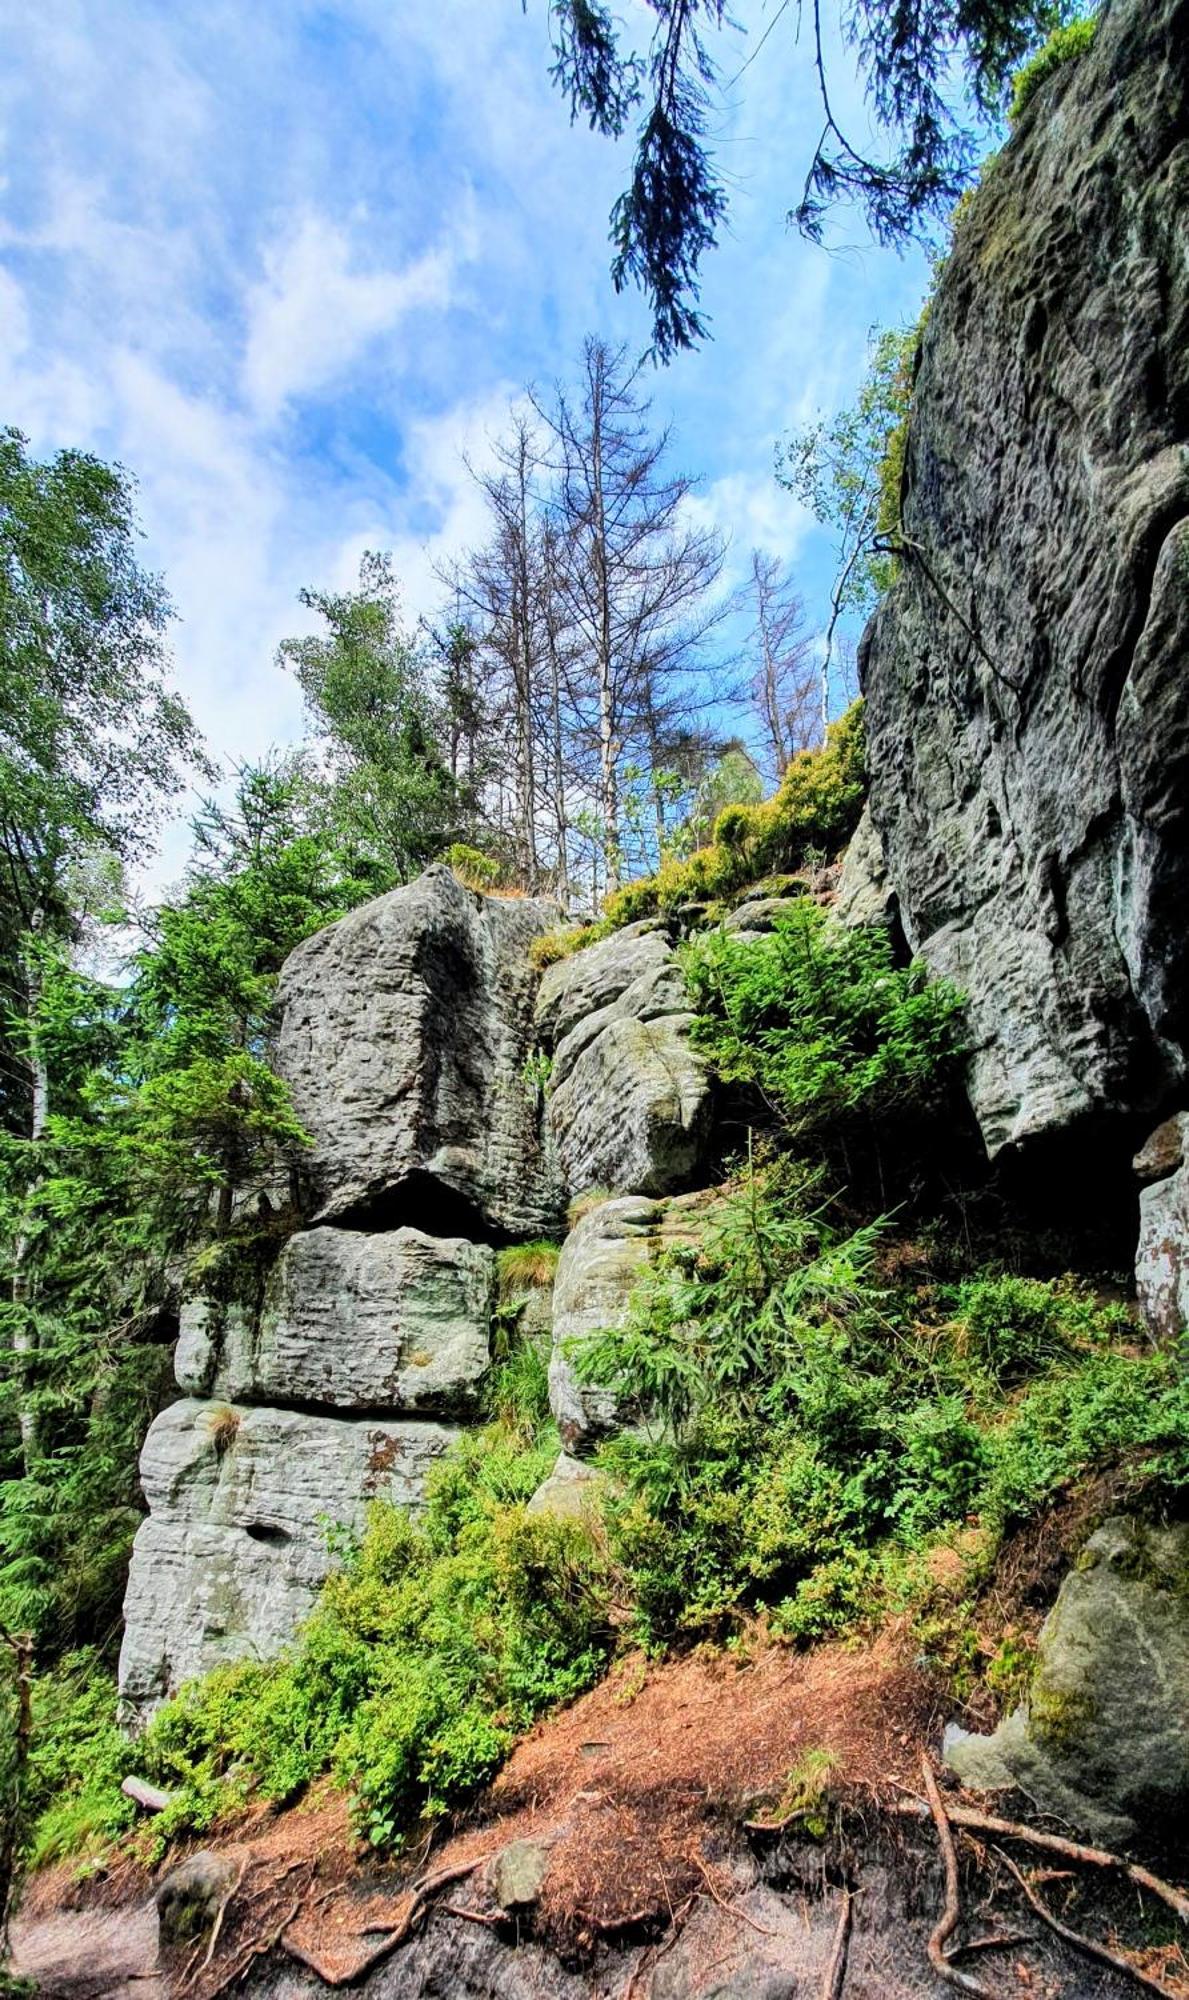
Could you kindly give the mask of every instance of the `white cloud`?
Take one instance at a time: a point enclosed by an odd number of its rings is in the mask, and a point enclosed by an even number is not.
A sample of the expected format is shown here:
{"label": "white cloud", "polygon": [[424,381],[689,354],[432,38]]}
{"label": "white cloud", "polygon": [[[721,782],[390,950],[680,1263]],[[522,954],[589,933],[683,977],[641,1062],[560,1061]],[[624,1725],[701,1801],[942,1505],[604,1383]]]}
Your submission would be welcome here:
{"label": "white cloud", "polygon": [[396,270],[358,268],[350,236],[323,215],[307,211],[287,233],[284,240],[265,251],[265,277],[250,289],[247,301],[248,326],[242,375],[244,394],[257,416],[266,421],[276,416],[290,398],[324,387],[344,375],[381,335],[391,335],[412,312],[433,308],[444,312],[451,304],[454,251],[437,247]]}

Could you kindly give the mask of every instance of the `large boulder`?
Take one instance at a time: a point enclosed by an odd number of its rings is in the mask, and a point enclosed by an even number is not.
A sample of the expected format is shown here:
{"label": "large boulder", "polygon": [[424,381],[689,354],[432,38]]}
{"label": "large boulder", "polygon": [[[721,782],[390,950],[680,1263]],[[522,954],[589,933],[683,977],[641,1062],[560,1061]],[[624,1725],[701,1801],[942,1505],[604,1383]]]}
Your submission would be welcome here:
{"label": "large boulder", "polygon": [[295,1111],[314,1142],[307,1163],[315,1216],[385,1226],[404,1221],[447,1235],[493,1230],[529,1235],[555,1223],[559,1201],[541,1141],[538,1093],[524,1072],[532,1045],[535,978],[528,956],[531,940],[558,921],[558,909],[550,901],[482,896],[463,887],[448,867],[434,865],[415,881],[367,904],[299,945],[281,970],[276,1061],[291,1090]]}
{"label": "large boulder", "polygon": [[988,1739],[952,1732],[946,1759],[966,1784],[977,1789],[1017,1785],[1039,1805],[1103,1842],[1126,1841],[1141,1827],[1182,1825],[1189,1806],[1189,1522],[1161,1528],[1126,1518],[1110,1519],[1090,1538],[1044,1626],[1028,1700]]}
{"label": "large boulder", "polygon": [[550,1406],[561,1435],[565,1454],[582,1457],[635,1412],[624,1411],[613,1391],[583,1383],[575,1364],[578,1349],[599,1334],[625,1325],[633,1291],[649,1267],[664,1250],[698,1241],[699,1217],[712,1197],[696,1193],[664,1202],[629,1196],[601,1203],[584,1215],[566,1238],[558,1264],[553,1293],[553,1345],[549,1371]]}
{"label": "large boulder", "polygon": [[196,1298],[183,1305],[175,1368],[179,1386],[191,1396],[424,1413],[461,1412],[473,1407],[490,1362],[490,1333],[495,1287],[495,1255],[490,1246],[456,1238],[435,1238],[411,1227],[369,1235],[323,1225],[290,1237],[265,1281],[262,1298],[254,1307]]}
{"label": "large boulder", "polygon": [[1189,272],[1189,0],[1114,0],[1103,11],[1092,51],[1062,66],[1038,91],[962,217],[922,335],[902,489],[905,554],[899,579],[865,636],[862,655],[872,810],[909,944],[970,995],[972,1101],[991,1153],[1086,1120],[1130,1116],[1171,1102],[1189,1055]]}
{"label": "large boulder", "polygon": [[556,1157],[568,1191],[575,1196],[599,1187],[611,1193],[662,1195],[691,1184],[703,1160],[710,1129],[710,1086],[706,1065],[689,1043],[691,1016],[683,975],[666,931],[637,923],[550,969],[542,981],[537,1006],[538,1034],[553,1056],[547,1116]]}
{"label": "large boulder", "polygon": [[125,1606],[119,1682],[126,1717],[136,1724],[181,1683],[229,1660],[274,1654],[294,1637],[332,1566],[331,1529],[360,1530],[368,1501],[379,1496],[413,1508],[422,1500],[428,1469],[458,1434],[441,1424],[373,1419],[344,1420],[265,1408],[247,1408],[190,1399],[168,1408],[150,1428],[140,1460],[141,1483],[151,1512],[136,1536]]}

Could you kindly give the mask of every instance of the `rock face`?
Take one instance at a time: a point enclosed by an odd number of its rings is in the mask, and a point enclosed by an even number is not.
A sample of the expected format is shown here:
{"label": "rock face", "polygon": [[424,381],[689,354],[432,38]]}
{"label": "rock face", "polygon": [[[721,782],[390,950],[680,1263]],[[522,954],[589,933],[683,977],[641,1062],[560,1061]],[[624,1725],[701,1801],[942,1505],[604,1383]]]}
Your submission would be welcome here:
{"label": "rock face", "polygon": [[682,974],[667,933],[649,924],[635,924],[552,968],[543,978],[537,1008],[538,1033],[553,1056],[547,1119],[558,1164],[570,1195],[601,1187],[612,1193],[659,1195],[690,1185],[709,1138],[710,1092],[706,1066],[689,1044],[690,1013]]}
{"label": "rock face", "polygon": [[556,906],[548,902],[484,897],[462,887],[448,868],[435,865],[413,882],[365,905],[303,943],[285,963],[279,989],[278,1068],[290,1085],[295,1111],[314,1141],[309,1170],[317,1218],[381,1216],[457,1234],[460,1201],[480,1226],[514,1234],[538,1232],[557,1221],[558,1197],[539,1138],[537,1093],[525,1082],[524,1065],[531,1048],[535,978],[527,956],[530,942],[559,919]]}
{"label": "rock face", "polygon": [[168,1408],[151,1426],[140,1460],[141,1483],[151,1512],[136,1537],[125,1608],[125,1633],[120,1662],[120,1692],[130,1719],[140,1719],[183,1681],[246,1653],[264,1658],[285,1646],[309,1611],[330,1568],[327,1523],[358,1530],[368,1501],[379,1496],[413,1507],[422,1499],[427,1470],[457,1434],[443,1425],[370,1419],[343,1420],[263,1408],[243,1408],[189,1399]]}
{"label": "rock face", "polygon": [[1162,1126],[1134,1162],[1142,1176],[1151,1164],[1160,1176],[1140,1193],[1140,1229],[1136,1263],[1136,1284],[1139,1307],[1150,1332],[1160,1341],[1176,1340],[1189,1325],[1189,1116],[1183,1113]]}
{"label": "rock face", "polygon": [[1189,1522],[1161,1529],[1122,1518],[1110,1520],[1090,1538],[1043,1628],[1029,1700],[986,1739],[955,1733],[946,1758],[964,1782],[977,1788],[1017,1784],[1040,1805],[1100,1840],[1125,1841],[1155,1822],[1179,1823],[1189,1807]]}
{"label": "rock face", "polygon": [[1093,1117],[1175,1107],[1189,1057],[1189,301],[1186,216],[1189,211],[1189,0],[1106,6],[1092,51],[1061,68],[1039,91],[963,216],[923,334],[902,496],[907,551],[900,579],[866,634],[862,655],[873,815],[909,944],[970,994],[973,1104],[991,1152]]}
{"label": "rock face", "polygon": [[[621,1408],[613,1391],[581,1383],[574,1365],[574,1350],[596,1334],[624,1325],[632,1292],[651,1262],[665,1249],[695,1239],[698,1214],[708,1197],[692,1195],[664,1202],[629,1196],[602,1203],[583,1217],[567,1237],[557,1268],[553,1298],[553,1347],[549,1370],[550,1405],[567,1453],[579,1459],[633,1414]],[[560,1461],[553,1476],[571,1476]]]}
{"label": "rock face", "polygon": [[251,1401],[320,1404],[338,1408],[443,1413],[470,1409],[490,1362],[490,1322],[494,1302],[495,1258],[490,1246],[455,1238],[436,1238],[410,1227],[370,1235],[321,1225],[290,1238],[267,1279],[262,1303],[256,1311],[199,1300],[184,1305],[175,1367],[179,1385],[190,1394]]}

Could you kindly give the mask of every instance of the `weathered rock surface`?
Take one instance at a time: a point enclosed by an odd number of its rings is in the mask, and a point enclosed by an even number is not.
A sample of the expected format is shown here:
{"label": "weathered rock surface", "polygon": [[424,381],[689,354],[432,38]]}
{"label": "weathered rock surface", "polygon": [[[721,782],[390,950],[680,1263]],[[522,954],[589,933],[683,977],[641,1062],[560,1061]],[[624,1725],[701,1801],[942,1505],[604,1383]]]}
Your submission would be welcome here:
{"label": "weathered rock surface", "polygon": [[1107,1844],[1131,1839],[1138,1827],[1180,1823],[1189,1807],[1189,1522],[1162,1529],[1121,1517],[1107,1522],[1090,1539],[1043,1628],[1029,1699],[987,1739],[952,1731],[946,1758],[965,1784],[980,1789],[1016,1784],[1040,1805]]}
{"label": "weathered rock surface", "polygon": [[896,898],[888,876],[882,841],[873,820],[869,802],[864,805],[859,822],[844,854],[833,911],[838,920],[850,927],[891,926],[896,918]]}
{"label": "weathered rock surface", "polygon": [[909,944],[970,994],[973,1104],[991,1152],[1094,1116],[1160,1108],[1186,1070],[1189,1035],[1189,259],[1189,0],[1107,6],[1092,50],[1044,83],[962,219],[923,334],[902,495],[907,552],[901,577],[867,632],[862,655],[872,807]]}
{"label": "weathered rock surface", "polygon": [[199,1299],[184,1304],[175,1367],[179,1385],[186,1393],[227,1399],[326,1405],[331,1407],[429,1413],[462,1412],[472,1407],[490,1361],[490,1324],[495,1292],[495,1257],[491,1247],[456,1238],[435,1238],[411,1227],[371,1234],[323,1226],[290,1237],[268,1277],[262,1302],[256,1310]]}
{"label": "weathered rock surface", "polygon": [[167,1944],[186,1943],[211,1928],[221,1905],[235,1886],[239,1873],[236,1861],[227,1855],[206,1848],[189,1856],[169,1872],[156,1888],[154,1900],[158,1914],[161,1940]]}
{"label": "weathered rock surface", "polygon": [[564,1243],[554,1284],[553,1347],[549,1370],[550,1404],[567,1454],[580,1459],[630,1416],[611,1390],[582,1384],[574,1365],[574,1350],[596,1334],[624,1325],[632,1291],[653,1259],[665,1249],[696,1238],[698,1213],[706,1206],[707,1196],[695,1194],[660,1202],[634,1195],[600,1203],[579,1221]]}
{"label": "weathered rock surface", "polygon": [[464,888],[445,866],[433,866],[415,881],[365,905],[307,940],[287,959],[279,985],[278,1067],[290,1086],[296,1113],[314,1140],[309,1169],[317,1218],[409,1220],[443,1234],[459,1234],[456,1197],[472,1208],[481,1225],[529,1235],[556,1220],[558,1197],[540,1140],[537,1096],[522,1072],[533,1040],[532,1016],[536,977],[527,958],[531,940],[558,920],[557,906],[544,900],[486,898]]}
{"label": "weathered rock surface", "polygon": [[531,1516],[544,1516],[561,1520],[594,1521],[598,1517],[600,1493],[606,1479],[600,1469],[564,1451],[559,1455],[550,1472],[527,1503],[526,1512]]}
{"label": "weathered rock surface", "polygon": [[690,1012],[682,973],[667,933],[652,926],[637,923],[550,969],[543,978],[537,1005],[538,1032],[553,1056],[547,1120],[559,1167],[571,1195],[602,1187],[613,1193],[664,1194],[689,1185],[700,1164],[709,1135],[711,1092],[706,1065],[689,1043]]}
{"label": "weathered rock surface", "polygon": [[141,1718],[183,1681],[243,1655],[266,1657],[284,1647],[308,1613],[330,1568],[329,1526],[359,1530],[368,1500],[382,1496],[409,1507],[421,1502],[428,1468],[458,1433],[443,1425],[412,1421],[332,1418],[186,1399],[163,1412],[150,1429],[140,1460],[141,1482],[151,1513],[136,1535],[125,1607],[125,1631],[120,1661],[120,1694],[130,1717]]}
{"label": "weathered rock surface", "polygon": [[1176,1340],[1189,1326],[1189,1114],[1181,1114],[1160,1127],[1135,1159],[1136,1170],[1143,1175],[1151,1165],[1163,1174],[1140,1191],[1140,1225],[1135,1272],[1138,1305],[1149,1330],[1159,1341]]}

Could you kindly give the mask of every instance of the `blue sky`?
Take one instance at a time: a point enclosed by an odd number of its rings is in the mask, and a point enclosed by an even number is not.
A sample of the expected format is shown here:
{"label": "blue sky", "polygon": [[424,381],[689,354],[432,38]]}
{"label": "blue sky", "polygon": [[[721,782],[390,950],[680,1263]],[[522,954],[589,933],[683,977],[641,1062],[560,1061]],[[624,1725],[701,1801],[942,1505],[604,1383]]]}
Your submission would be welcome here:
{"label": "blue sky", "polygon": [[[607,213],[625,173],[626,151],[572,126],[549,84],[545,0],[386,0],[38,0],[0,0],[0,419],[27,430],[39,454],[73,443],[119,459],[138,477],[147,559],[164,573],[180,616],[172,637],[180,685],[218,757],[240,760],[301,735],[298,690],[272,660],[278,639],[302,626],[298,589],[349,583],[365,547],[392,549],[410,617],[433,608],[433,564],[477,539],[482,522],[460,453],[479,457],[522,385],[566,375],[588,330],[644,348],[648,328],[642,301],[614,296],[607,273]],[[730,233],[707,265],[703,297],[715,339],[651,379],[656,416],[675,425],[677,462],[703,481],[702,504],[732,537],[732,561],[741,569],[756,544],[792,560],[819,618],[828,571],[822,540],[772,478],[773,442],[783,430],[850,399],[861,373],[868,329],[912,316],[926,284],[925,259],[877,251],[856,218],[841,217],[831,252],[808,246],[784,226],[817,126],[805,50],[796,48],[791,7],[733,90],[713,143],[733,191]],[[741,31],[721,43],[726,75],[744,66],[780,0],[740,0]],[[175,829],[155,873],[175,874],[185,842]],[[647,18],[641,0],[621,0],[628,27]]]}

